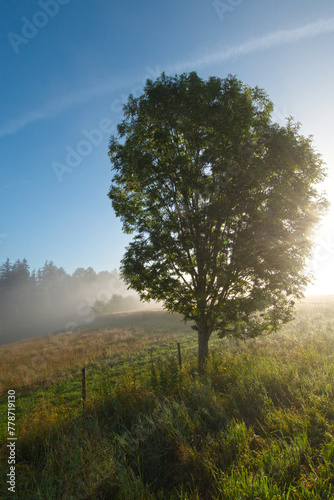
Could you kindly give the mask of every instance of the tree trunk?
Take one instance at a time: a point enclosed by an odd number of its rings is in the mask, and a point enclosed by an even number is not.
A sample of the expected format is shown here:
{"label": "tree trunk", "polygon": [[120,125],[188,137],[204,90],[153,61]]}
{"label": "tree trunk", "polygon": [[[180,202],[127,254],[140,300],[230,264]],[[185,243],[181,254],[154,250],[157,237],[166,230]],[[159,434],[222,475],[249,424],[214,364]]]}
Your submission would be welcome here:
{"label": "tree trunk", "polygon": [[198,327],[198,365],[199,373],[203,373],[204,371],[205,366],[205,362],[208,356],[209,350],[208,345],[210,334],[207,328],[202,327]]}

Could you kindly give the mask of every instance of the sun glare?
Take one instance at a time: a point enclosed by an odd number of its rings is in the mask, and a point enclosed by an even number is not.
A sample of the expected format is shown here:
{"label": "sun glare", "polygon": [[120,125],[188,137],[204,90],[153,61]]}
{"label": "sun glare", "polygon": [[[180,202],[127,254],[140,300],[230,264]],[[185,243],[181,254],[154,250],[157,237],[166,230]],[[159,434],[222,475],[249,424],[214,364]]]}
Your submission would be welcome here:
{"label": "sun glare", "polygon": [[333,200],[330,211],[324,220],[316,240],[316,247],[314,251],[314,258],[310,264],[310,268],[314,275],[314,283],[309,285],[307,292],[308,295],[312,294],[334,294],[334,200]]}

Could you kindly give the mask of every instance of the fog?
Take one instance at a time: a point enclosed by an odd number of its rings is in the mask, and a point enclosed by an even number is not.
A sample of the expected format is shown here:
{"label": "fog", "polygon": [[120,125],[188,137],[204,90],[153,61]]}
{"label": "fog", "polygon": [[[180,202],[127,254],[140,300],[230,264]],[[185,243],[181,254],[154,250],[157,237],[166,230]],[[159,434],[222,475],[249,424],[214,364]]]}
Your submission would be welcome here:
{"label": "fog", "polygon": [[82,326],[92,324],[98,315],[131,310],[144,309],[150,307],[147,303],[141,302],[137,294],[127,288],[116,270],[96,273],[92,268],[79,268],[71,275],[67,274],[63,268],[58,268],[52,262],[46,262],[42,269],[30,272],[29,265],[25,259],[16,261],[13,265],[8,259],[0,268],[0,343],[2,344],[60,330],[70,332]]}

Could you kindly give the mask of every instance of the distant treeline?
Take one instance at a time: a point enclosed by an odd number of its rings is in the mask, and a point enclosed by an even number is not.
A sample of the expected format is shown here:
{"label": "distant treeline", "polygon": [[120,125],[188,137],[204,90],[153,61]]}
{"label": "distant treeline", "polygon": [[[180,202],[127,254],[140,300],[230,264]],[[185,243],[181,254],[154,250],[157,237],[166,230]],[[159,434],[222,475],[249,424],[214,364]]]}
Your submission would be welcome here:
{"label": "distant treeline", "polygon": [[55,266],[52,261],[46,261],[43,267],[31,272],[26,258],[12,263],[7,259],[5,263],[0,266],[0,343],[10,342],[27,337],[62,329],[71,330],[82,324],[89,324],[94,318],[96,314],[134,309],[140,305],[139,299],[135,295],[130,295],[116,270],[96,273],[92,267],[76,269],[71,275],[65,272],[64,268]]}

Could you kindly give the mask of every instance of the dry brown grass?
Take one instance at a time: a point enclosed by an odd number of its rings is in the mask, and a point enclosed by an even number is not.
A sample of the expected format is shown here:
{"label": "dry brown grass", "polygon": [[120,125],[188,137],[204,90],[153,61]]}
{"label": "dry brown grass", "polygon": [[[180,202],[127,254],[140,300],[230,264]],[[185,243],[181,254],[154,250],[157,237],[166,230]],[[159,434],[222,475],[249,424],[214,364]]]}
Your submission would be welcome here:
{"label": "dry brown grass", "polygon": [[[60,332],[40,337],[31,338],[13,343],[0,346],[0,392],[25,386],[58,377],[64,372],[77,371],[104,356],[109,356],[137,353],[147,346],[165,340],[172,341],[179,338],[181,332],[191,329],[180,323],[180,316],[169,314],[156,310],[108,315],[99,317],[92,325],[70,333]],[[307,298],[297,306],[297,319],[284,327],[284,331],[290,335],[304,330],[309,320],[318,328],[333,328],[334,296],[321,297],[321,296]]]}
{"label": "dry brown grass", "polygon": [[[117,315],[116,319],[111,317],[100,318],[97,324],[70,333],[60,332],[40,337],[36,337],[0,346],[0,392],[34,384],[41,381],[48,380],[61,376],[63,372],[76,371],[105,356],[128,354],[138,352],[147,345],[162,341],[166,336],[166,329],[159,328],[159,320],[163,325],[163,321],[171,322],[171,316],[161,312],[156,317],[153,312]],[[176,331],[169,331],[168,340],[176,339],[180,333]],[[108,328],[102,326],[111,322],[118,324],[116,328]],[[174,318],[174,330],[177,324]]]}

